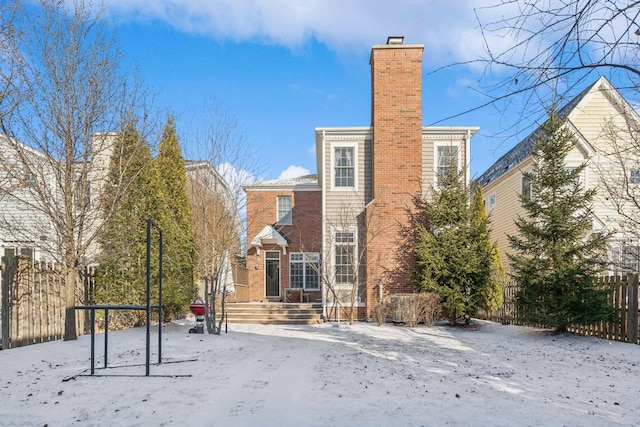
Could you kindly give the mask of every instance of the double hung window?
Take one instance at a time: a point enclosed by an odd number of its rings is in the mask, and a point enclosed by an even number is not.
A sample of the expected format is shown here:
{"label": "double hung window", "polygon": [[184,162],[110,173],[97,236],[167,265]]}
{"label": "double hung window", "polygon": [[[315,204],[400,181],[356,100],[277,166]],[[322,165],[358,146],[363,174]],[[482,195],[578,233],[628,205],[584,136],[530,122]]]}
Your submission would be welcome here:
{"label": "double hung window", "polygon": [[436,171],[437,175],[436,178],[437,182],[441,182],[441,179],[450,173],[454,178],[460,171],[459,145],[435,145],[436,153],[435,152],[436,159]]}
{"label": "double hung window", "polygon": [[347,147],[343,146],[334,148],[334,187],[355,187],[355,147],[351,146]]}
{"label": "double hung window", "polygon": [[277,217],[276,222],[279,224],[292,224],[292,200],[291,196],[277,196]]}

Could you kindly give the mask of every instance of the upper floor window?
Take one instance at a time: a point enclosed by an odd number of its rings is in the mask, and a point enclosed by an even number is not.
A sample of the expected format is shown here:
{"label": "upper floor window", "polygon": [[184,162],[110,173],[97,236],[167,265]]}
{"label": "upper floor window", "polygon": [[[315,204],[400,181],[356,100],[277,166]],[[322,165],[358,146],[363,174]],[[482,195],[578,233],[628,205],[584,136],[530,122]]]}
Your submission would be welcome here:
{"label": "upper floor window", "polygon": [[31,174],[26,174],[21,180],[21,185],[24,187],[36,188],[37,183],[35,175]]}
{"label": "upper floor window", "polygon": [[640,169],[635,168],[631,168],[633,169],[630,169],[629,178],[629,183],[635,185],[640,184]]}
{"label": "upper floor window", "polygon": [[355,147],[351,146],[347,147],[334,147],[334,187],[355,187]]}
{"label": "upper floor window", "polygon": [[[575,191],[579,189],[580,183],[580,174],[577,174],[571,182],[571,183],[566,186],[566,189],[570,191]],[[578,167],[576,166],[567,166],[569,167],[565,167],[565,172],[567,172],[567,174],[571,174],[575,173],[575,172]]]}
{"label": "upper floor window", "polygon": [[526,176],[522,176],[521,183],[521,195],[526,198],[531,198],[532,192],[532,185],[531,180],[530,178]]}
{"label": "upper floor window", "polygon": [[292,224],[292,200],[291,196],[277,196],[277,217],[276,222],[279,224]]}
{"label": "upper floor window", "polygon": [[455,177],[460,171],[459,145],[435,145],[436,153],[436,166],[437,180],[439,181],[441,177],[445,176],[447,174],[451,174]]}
{"label": "upper floor window", "polygon": [[489,208],[491,208],[495,207],[496,203],[496,195],[495,193],[491,195],[490,194],[489,201]]}

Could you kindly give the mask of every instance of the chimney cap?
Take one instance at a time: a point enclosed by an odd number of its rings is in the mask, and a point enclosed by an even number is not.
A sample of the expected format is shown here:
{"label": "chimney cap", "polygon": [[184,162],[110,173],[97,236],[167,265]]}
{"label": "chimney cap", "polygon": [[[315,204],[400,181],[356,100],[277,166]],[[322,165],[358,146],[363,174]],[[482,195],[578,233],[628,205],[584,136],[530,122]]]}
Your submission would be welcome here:
{"label": "chimney cap", "polygon": [[404,36],[389,36],[387,39],[387,45],[403,44]]}

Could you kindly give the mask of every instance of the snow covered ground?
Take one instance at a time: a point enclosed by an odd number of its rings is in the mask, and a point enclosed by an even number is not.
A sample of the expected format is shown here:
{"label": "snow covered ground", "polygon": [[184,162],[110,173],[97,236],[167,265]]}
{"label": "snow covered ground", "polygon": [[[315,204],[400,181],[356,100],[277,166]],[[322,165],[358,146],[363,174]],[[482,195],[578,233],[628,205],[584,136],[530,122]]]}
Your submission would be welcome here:
{"label": "snow covered ground", "polygon": [[[164,325],[162,354],[166,364],[150,366],[151,377],[145,377],[145,328],[109,333],[109,364],[115,368],[95,370],[100,376],[81,376],[62,382],[89,367],[90,341],[86,335],[73,342],[56,342],[0,351],[0,426],[145,426],[149,425],[192,426],[640,426],[640,346],[566,334],[554,335],[536,329],[478,321],[471,327],[436,326],[432,328],[363,324],[350,325],[285,326],[229,325],[229,333],[218,336],[188,334],[189,324]],[[157,361],[157,329],[152,329],[152,361]],[[102,367],[103,335],[97,335],[96,354]]]}

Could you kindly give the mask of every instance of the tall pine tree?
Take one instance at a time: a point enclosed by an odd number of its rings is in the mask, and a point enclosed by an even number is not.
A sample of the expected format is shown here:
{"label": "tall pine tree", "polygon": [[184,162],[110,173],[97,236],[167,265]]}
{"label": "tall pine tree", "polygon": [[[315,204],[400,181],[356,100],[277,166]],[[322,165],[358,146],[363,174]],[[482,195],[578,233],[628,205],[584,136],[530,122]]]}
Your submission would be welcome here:
{"label": "tall pine tree", "polygon": [[477,188],[471,203],[469,189],[465,182],[464,172],[458,172],[455,164],[450,164],[438,178],[438,186],[432,189],[433,196],[431,202],[415,195],[413,211],[408,212],[408,225],[400,228],[400,244],[395,256],[404,267],[403,272],[419,291],[437,293],[441,298],[441,305],[449,321],[453,323],[458,319],[472,316],[480,309],[491,310],[501,306],[504,275],[495,263],[496,248],[488,241],[489,223],[484,207],[481,188]]}
{"label": "tall pine tree", "polygon": [[[101,248],[94,295],[94,302],[101,304],[130,304],[139,305],[144,303],[146,284],[146,242],[145,223],[150,214],[151,200],[154,196],[149,187],[152,174],[152,157],[148,144],[140,138],[134,123],[129,123],[117,139],[111,161],[108,179],[103,192],[107,205],[116,207],[97,238]],[[136,322],[135,313],[128,311],[117,311],[113,313],[114,321],[124,327],[131,326]],[[111,189],[127,185],[125,191],[117,192]]]}
{"label": "tall pine tree", "polygon": [[578,141],[555,110],[551,108],[548,119],[541,127],[536,137],[532,171],[523,173],[531,182],[531,196],[521,195],[520,199],[527,215],[516,219],[516,224],[519,234],[508,236],[510,244],[515,251],[509,257],[514,277],[520,287],[516,295],[516,305],[527,321],[548,325],[562,332],[571,324],[594,324],[611,319],[612,309],[607,303],[607,291],[598,289],[595,282],[596,275],[604,270],[606,258],[607,233],[592,231],[592,214],[591,205],[596,193],[594,189],[585,189],[580,181],[585,164],[573,169],[566,168],[566,157]]}
{"label": "tall pine tree", "polygon": [[418,237],[416,252],[416,262],[418,277],[416,286],[421,291],[440,294],[442,307],[450,322],[471,314],[476,310],[473,295],[477,286],[476,270],[478,263],[478,257],[470,234],[469,192],[462,173],[457,173],[454,165],[450,165],[438,178],[438,187],[433,189],[433,202],[425,202],[425,214],[429,221],[428,226],[418,225],[417,229]]}
{"label": "tall pine tree", "polygon": [[473,294],[474,306],[489,312],[502,306],[503,298],[503,290],[505,279],[496,244],[491,244],[489,240],[490,222],[486,214],[481,186],[477,184],[472,200],[470,210],[470,233],[471,243],[476,259],[476,263],[473,269],[473,273],[475,285]]}
{"label": "tall pine tree", "polygon": [[197,291],[194,281],[197,263],[193,221],[190,201],[188,195],[185,161],[182,155],[174,121],[170,116],[165,126],[159,146],[159,153],[154,163],[153,185],[161,196],[155,221],[163,231],[163,306],[167,316],[185,311],[191,299],[196,297]]}

